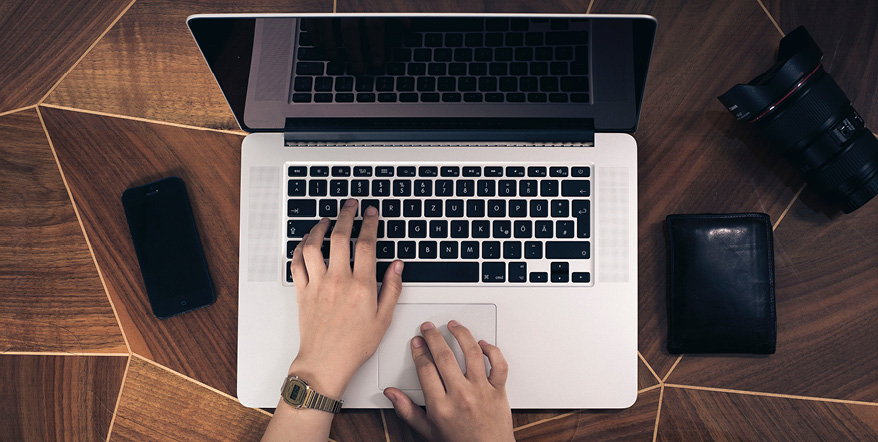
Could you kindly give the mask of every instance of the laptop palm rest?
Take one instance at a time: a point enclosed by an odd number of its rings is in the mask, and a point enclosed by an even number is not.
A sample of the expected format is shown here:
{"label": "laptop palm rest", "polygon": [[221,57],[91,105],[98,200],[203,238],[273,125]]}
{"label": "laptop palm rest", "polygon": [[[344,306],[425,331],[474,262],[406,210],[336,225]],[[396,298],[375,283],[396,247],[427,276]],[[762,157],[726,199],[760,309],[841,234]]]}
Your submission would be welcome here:
{"label": "laptop palm rest", "polygon": [[[423,322],[430,321],[435,324],[453,351],[462,370],[465,368],[464,357],[457,341],[447,328],[448,321],[454,319],[469,329],[476,341],[483,339],[492,344],[496,344],[496,306],[492,304],[398,304],[395,309],[393,320],[377,352],[379,389],[394,387],[404,390],[421,390],[411,353],[410,341],[415,336],[421,335],[420,326]],[[483,358],[488,368],[487,358]]]}

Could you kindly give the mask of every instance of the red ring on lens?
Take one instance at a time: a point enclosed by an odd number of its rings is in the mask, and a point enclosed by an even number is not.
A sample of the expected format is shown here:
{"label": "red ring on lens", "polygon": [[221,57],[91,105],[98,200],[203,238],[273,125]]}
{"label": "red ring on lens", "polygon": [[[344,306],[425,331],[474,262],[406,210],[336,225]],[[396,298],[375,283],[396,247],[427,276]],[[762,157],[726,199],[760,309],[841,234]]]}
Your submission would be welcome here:
{"label": "red ring on lens", "polygon": [[796,84],[796,86],[790,90],[790,91],[761,114],[758,116],[750,120],[748,123],[753,123],[772,111],[786,99],[801,87],[816,71],[822,67],[822,63],[819,63],[816,68]]}

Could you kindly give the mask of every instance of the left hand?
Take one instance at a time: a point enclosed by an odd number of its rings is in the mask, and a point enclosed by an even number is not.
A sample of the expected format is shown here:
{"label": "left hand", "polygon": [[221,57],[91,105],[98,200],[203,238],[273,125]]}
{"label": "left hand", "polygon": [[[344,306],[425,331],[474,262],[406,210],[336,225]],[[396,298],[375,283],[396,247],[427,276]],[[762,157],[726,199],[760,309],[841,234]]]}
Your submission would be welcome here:
{"label": "left hand", "polygon": [[379,295],[376,282],[376,243],[378,219],[377,208],[371,207],[365,210],[356,248],[353,270],[350,263],[350,239],[352,226],[358,202],[350,198],[341,209],[331,239],[329,265],[325,264],[321,248],[330,223],[328,219],[322,219],[300,243],[294,251],[291,268],[297,296],[300,336],[299,352],[289,372],[304,379],[317,391],[334,399],[339,399],[357,370],[373,355],[390,324],[395,306],[401,291],[403,262],[395,261],[386,271]]}

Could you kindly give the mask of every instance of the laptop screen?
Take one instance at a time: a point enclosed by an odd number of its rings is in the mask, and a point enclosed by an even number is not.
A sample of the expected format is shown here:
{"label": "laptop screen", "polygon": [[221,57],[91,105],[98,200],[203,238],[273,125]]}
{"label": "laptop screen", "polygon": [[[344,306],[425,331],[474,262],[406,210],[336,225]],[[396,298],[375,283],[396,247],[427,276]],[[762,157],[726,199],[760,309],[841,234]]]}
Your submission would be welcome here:
{"label": "laptop screen", "polygon": [[466,121],[470,124],[508,119],[535,126],[588,125],[598,131],[632,131],[636,128],[655,30],[655,20],[645,16],[527,15],[332,15],[219,15],[190,17],[188,24],[241,127],[248,131],[293,129],[320,130],[367,120],[382,121],[385,126],[402,123]]}

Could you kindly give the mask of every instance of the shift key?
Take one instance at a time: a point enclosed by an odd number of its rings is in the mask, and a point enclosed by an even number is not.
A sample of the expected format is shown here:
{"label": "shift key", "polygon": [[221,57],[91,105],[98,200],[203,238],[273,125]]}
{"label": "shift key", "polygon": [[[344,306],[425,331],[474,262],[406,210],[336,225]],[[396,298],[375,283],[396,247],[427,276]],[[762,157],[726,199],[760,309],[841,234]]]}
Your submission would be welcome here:
{"label": "shift key", "polygon": [[288,217],[309,217],[311,218],[316,217],[316,201],[312,199],[288,199]]}
{"label": "shift key", "polygon": [[586,241],[550,241],[546,243],[546,259],[590,259],[590,242]]}

